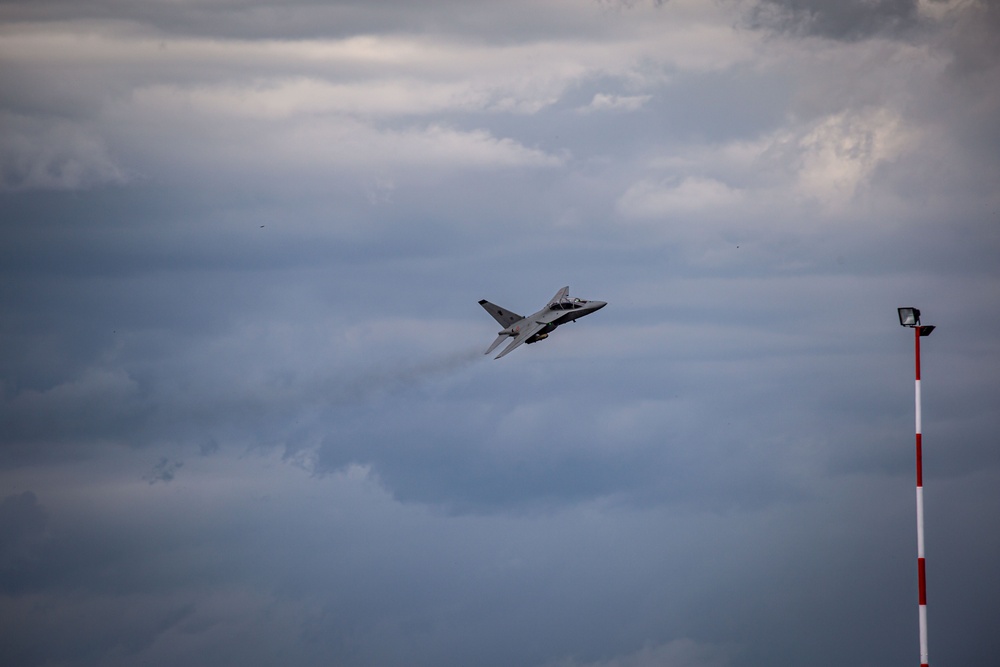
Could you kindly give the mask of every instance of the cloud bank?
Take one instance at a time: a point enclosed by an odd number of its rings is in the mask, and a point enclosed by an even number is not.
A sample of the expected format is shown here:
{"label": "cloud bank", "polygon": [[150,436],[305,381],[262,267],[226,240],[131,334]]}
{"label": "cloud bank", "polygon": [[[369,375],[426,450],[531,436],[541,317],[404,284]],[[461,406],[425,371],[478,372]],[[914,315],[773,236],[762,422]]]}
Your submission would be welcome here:
{"label": "cloud bank", "polygon": [[[917,658],[911,335],[896,324],[895,307],[915,305],[937,329],[923,346],[924,455],[931,660],[976,666],[994,664],[999,461],[996,450],[998,249],[1000,68],[994,3],[972,1],[520,2],[502,9],[483,2],[185,3],[0,2],[0,627],[3,665],[219,664],[748,667],[781,664],[895,664]],[[529,313],[565,283],[573,295],[609,301],[607,309],[497,362],[482,354],[497,332],[478,299]]]}

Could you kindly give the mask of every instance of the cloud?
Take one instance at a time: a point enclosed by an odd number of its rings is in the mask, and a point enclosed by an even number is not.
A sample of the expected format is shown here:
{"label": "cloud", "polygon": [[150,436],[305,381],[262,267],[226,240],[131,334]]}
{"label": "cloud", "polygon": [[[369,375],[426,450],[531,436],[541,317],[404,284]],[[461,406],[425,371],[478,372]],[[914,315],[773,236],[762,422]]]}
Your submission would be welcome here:
{"label": "cloud", "polygon": [[37,496],[31,490],[6,496],[0,504],[0,581],[4,592],[17,588],[18,569],[23,568],[34,556],[46,537],[48,520],[47,514],[38,502]]}
{"label": "cloud", "polygon": [[0,112],[0,124],[5,128],[0,141],[0,191],[14,191],[40,189],[77,190],[110,184],[121,185],[129,180],[124,169],[115,162],[105,144],[95,133],[93,129],[74,122],[59,120],[49,122],[20,115]]}
{"label": "cloud", "polygon": [[173,480],[178,470],[184,465],[182,461],[175,461],[165,457],[161,457],[159,461],[153,465],[152,469],[142,477],[150,484],[160,482],[168,483]]}
{"label": "cloud", "polygon": [[[415,116],[446,112],[488,111],[511,96],[504,91],[473,91],[466,84],[429,82],[403,79],[342,83],[313,78],[293,78],[230,86],[208,86],[186,87],[164,84],[135,90],[132,100],[143,109],[160,107],[172,113],[185,112],[198,115],[275,120],[320,114],[341,114],[366,117]],[[524,106],[534,108],[540,103],[525,101]],[[515,109],[521,103],[507,104]]]}
{"label": "cloud", "polygon": [[824,119],[809,129],[808,133],[798,139],[797,147],[801,160],[797,175],[796,189],[800,195],[817,200],[825,209],[844,210],[862,190],[870,187],[873,174],[880,164],[899,158],[914,142],[902,125],[901,119],[888,110],[875,109],[853,114],[839,114]]}
{"label": "cloud", "polygon": [[[136,113],[145,118],[161,115],[163,124],[177,134],[185,137],[184,141],[144,146],[144,151],[155,150],[154,160],[166,160],[165,169],[181,171],[194,169],[197,174],[207,170],[223,169],[249,177],[267,179],[288,169],[308,180],[315,180],[323,169],[444,169],[534,167],[547,168],[562,165],[561,157],[505,137],[498,137],[483,129],[466,130],[443,124],[412,124],[399,128],[389,128],[343,116],[308,117],[273,128],[270,133],[261,132],[261,121],[221,116],[202,117],[196,112],[170,112],[170,104],[161,104],[156,98],[139,95],[135,101],[136,107],[121,110],[123,124],[130,124]],[[257,160],[262,155],[268,155],[267,161]]]}
{"label": "cloud", "polygon": [[[671,220],[679,226],[695,226],[711,219],[718,229],[732,230],[760,229],[759,224],[779,229],[804,216],[812,218],[809,229],[838,219],[843,225],[844,214],[859,207],[895,207],[899,201],[890,190],[879,188],[876,181],[884,171],[917,153],[923,139],[919,129],[888,109],[870,108],[824,116],[808,122],[793,124],[751,141],[741,140],[709,146],[700,145],[690,151],[683,147],[667,157],[650,160],[650,171],[667,175],[644,178],[628,187],[616,202],[616,211],[623,220]],[[770,220],[761,220],[760,210],[781,211],[769,215]]]}
{"label": "cloud", "polygon": [[914,25],[917,19],[919,2],[915,0],[847,0],[836,2],[829,2],[825,0],[765,0],[754,7],[751,13],[752,24],[790,32],[823,36],[827,38],[852,41],[878,34],[898,32]]}
{"label": "cloud", "polygon": [[657,645],[647,645],[632,653],[604,660],[589,662],[579,662],[573,659],[558,662],[546,667],[725,667],[731,664],[730,651],[714,646],[701,644],[688,639],[680,639]]}
{"label": "cloud", "polygon": [[[924,346],[925,469],[930,592],[938,606],[931,653],[952,664],[993,664],[997,567],[997,346],[998,224],[997,76],[993,3],[635,2],[337,2],[264,6],[252,0],[182,3],[8,2],[0,7],[0,102],[6,187],[0,195],[0,488],[8,489],[0,508],[0,663],[19,664],[287,664],[594,667],[903,664],[914,648],[912,343],[894,317],[897,305],[917,305],[938,328]],[[497,332],[478,299],[529,310],[563,284],[610,307],[496,363],[481,354]],[[763,7],[756,29],[745,21],[750,6]]]}
{"label": "cloud", "polygon": [[93,441],[113,435],[121,435],[127,424],[133,425],[137,415],[135,409],[140,399],[137,383],[121,369],[89,368],[80,376],[43,390],[27,389],[11,392],[3,398],[3,409],[10,417],[3,441],[9,445],[37,442],[64,442],[82,439]]}
{"label": "cloud", "polygon": [[[403,186],[437,170],[563,168],[572,157],[557,141],[513,137],[504,118],[532,116],[555,109],[578,90],[600,85],[593,98],[595,107],[634,110],[652,99],[649,90],[663,84],[662,68],[684,71],[718,70],[750,57],[748,36],[719,21],[718,9],[684,8],[697,29],[674,30],[661,9],[636,8],[671,33],[670,39],[591,6],[578,17],[589,29],[567,32],[561,27],[568,15],[541,6],[543,27],[521,39],[475,40],[450,36],[447,30],[345,33],[338,26],[366,14],[366,7],[341,8],[314,19],[332,32],[274,36],[248,28],[254,22],[273,28],[279,18],[256,6],[246,7],[244,30],[206,32],[194,28],[194,16],[209,22],[232,7],[227,4],[196,10],[137,10],[135,20],[103,21],[111,11],[105,3],[96,2],[70,8],[18,9],[13,15],[89,17],[86,31],[77,30],[70,19],[29,22],[9,36],[0,49],[11,74],[0,103],[7,108],[81,118],[94,145],[83,168],[63,169],[57,183],[32,176],[32,187],[90,187],[127,181],[193,183],[224,180],[235,189],[251,179],[261,187],[329,189],[326,170],[337,170],[337,182],[363,171]],[[464,11],[470,29],[493,31],[485,6]],[[288,8],[297,23],[310,7]],[[62,137],[58,151],[79,154]],[[454,19],[446,11],[434,10],[446,26]],[[52,120],[43,120],[38,132],[51,132]],[[72,68],[74,77],[48,75]]]}
{"label": "cloud", "polygon": [[606,111],[610,110],[621,111],[634,111],[639,109],[651,99],[651,95],[614,95],[597,93],[588,106],[583,109],[583,111]]}
{"label": "cloud", "polygon": [[677,184],[641,182],[630,187],[622,196],[618,203],[618,211],[627,218],[653,218],[664,219],[693,213],[712,212],[729,209],[739,203],[741,196],[738,191],[714,179],[704,179],[688,178]]}

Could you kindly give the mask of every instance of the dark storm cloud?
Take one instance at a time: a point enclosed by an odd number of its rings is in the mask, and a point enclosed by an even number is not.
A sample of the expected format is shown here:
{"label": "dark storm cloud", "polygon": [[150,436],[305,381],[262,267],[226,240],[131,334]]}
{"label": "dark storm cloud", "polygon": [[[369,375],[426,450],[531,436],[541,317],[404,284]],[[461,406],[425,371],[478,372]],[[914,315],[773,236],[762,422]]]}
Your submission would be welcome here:
{"label": "dark storm cloud", "polygon": [[951,29],[945,33],[945,42],[957,56],[950,69],[952,73],[961,76],[968,75],[996,69],[996,57],[1000,49],[1000,4],[986,0],[967,3],[946,17],[947,23]]}
{"label": "dark storm cloud", "polygon": [[845,40],[857,40],[880,34],[893,34],[913,26],[917,20],[917,0],[764,0],[751,11],[751,23],[756,26],[774,28],[779,30]]}
{"label": "dark storm cloud", "polygon": [[[476,391],[472,386],[457,404],[444,407],[408,395],[371,406],[361,406],[340,422],[337,433],[326,437],[315,464],[320,471],[337,470],[355,462],[370,465],[388,489],[400,500],[432,503],[451,511],[496,512],[510,508],[570,503],[597,496],[612,496],[639,502],[676,503],[723,508],[734,504],[760,506],[803,497],[803,481],[790,474],[790,466],[809,457],[795,451],[797,442],[808,441],[809,452],[823,443],[803,429],[816,406],[794,404],[782,410],[785,436],[777,439],[767,433],[773,426],[754,417],[759,402],[742,398],[743,391],[770,392],[756,383],[752,364],[731,392],[720,390],[710,364],[672,360],[646,367],[634,360],[619,360],[618,369],[630,378],[630,387],[609,395],[585,386],[595,367],[560,368],[558,363],[544,363],[538,372],[551,375],[563,386],[557,397],[537,397],[527,406],[504,397],[518,394],[518,375],[496,377],[488,366],[475,375],[487,386]],[[705,402],[730,413],[726,419],[707,427],[686,412],[693,402]],[[768,380],[790,387],[811,383],[811,378],[792,372]],[[378,413],[392,413],[395,419],[378,425]],[[617,336],[629,337],[628,329],[615,329]],[[674,347],[678,357],[690,353]],[[664,388],[657,378],[669,378]]]}
{"label": "dark storm cloud", "polygon": [[24,582],[25,571],[30,568],[33,561],[46,536],[48,517],[45,511],[38,502],[36,495],[30,491],[5,497],[0,505],[0,587],[6,593],[16,592]]}
{"label": "dark storm cloud", "polygon": [[[302,376],[290,371],[272,371],[276,375],[258,384],[226,385],[224,380],[197,376],[188,365],[202,363],[199,359],[172,358],[162,369],[173,366],[169,376],[136,371],[137,379],[124,370],[93,370],[44,391],[26,390],[10,392],[4,402],[6,428],[3,443],[8,464],[44,456],[35,446],[44,442],[47,447],[118,440],[140,447],[171,442],[184,443],[202,440],[235,439],[257,446],[284,445],[293,452],[306,432],[315,445],[327,419],[316,417],[318,411],[367,404],[381,395],[403,391],[437,376],[454,372],[481,356],[481,350],[468,350],[455,354],[444,354],[417,364],[394,363],[392,368],[330,371],[340,376],[336,379]],[[164,458],[143,477],[151,482],[170,481],[181,463]],[[217,366],[220,375],[230,375],[224,363]],[[252,358],[244,358],[243,363],[253,364]],[[293,426],[303,420],[309,426]],[[203,366],[203,372],[210,373],[209,366]]]}
{"label": "dark storm cloud", "polygon": [[945,15],[942,30],[934,35],[929,42],[951,55],[941,83],[944,93],[939,103],[929,100],[919,110],[936,121],[946,123],[954,129],[955,139],[963,145],[965,159],[954,167],[963,171],[963,180],[982,194],[993,193],[1000,171],[994,157],[1000,149],[1000,131],[995,120],[1000,110],[1000,28],[1000,4],[982,1],[964,4]]}
{"label": "dark storm cloud", "polygon": [[143,477],[150,485],[159,482],[169,483],[173,480],[179,469],[183,467],[183,462],[170,459],[166,457],[162,457]]}
{"label": "dark storm cloud", "polygon": [[[53,614],[44,608],[51,600],[42,598],[43,609],[35,608],[20,618],[8,620],[7,627],[14,631],[3,653],[7,663],[26,667],[46,664],[55,659],[77,664],[106,663],[110,660],[119,660],[124,663],[150,648],[161,635],[178,624],[191,613],[189,608],[146,611],[134,599],[130,608],[109,609],[107,605],[98,604],[70,605],[60,614]],[[51,636],[58,636],[54,642]]]}

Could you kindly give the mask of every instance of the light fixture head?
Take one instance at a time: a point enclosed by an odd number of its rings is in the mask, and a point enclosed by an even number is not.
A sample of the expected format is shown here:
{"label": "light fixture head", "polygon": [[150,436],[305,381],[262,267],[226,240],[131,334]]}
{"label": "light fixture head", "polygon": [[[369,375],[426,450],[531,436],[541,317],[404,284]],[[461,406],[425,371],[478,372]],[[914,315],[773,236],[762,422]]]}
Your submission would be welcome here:
{"label": "light fixture head", "polygon": [[929,336],[936,326],[931,325],[921,325],[920,320],[920,310],[915,308],[897,308],[898,312],[900,324],[906,327],[915,328],[921,337]]}
{"label": "light fixture head", "polygon": [[919,309],[913,308],[904,308],[902,307],[897,309],[901,326],[913,327],[920,326],[920,313]]}

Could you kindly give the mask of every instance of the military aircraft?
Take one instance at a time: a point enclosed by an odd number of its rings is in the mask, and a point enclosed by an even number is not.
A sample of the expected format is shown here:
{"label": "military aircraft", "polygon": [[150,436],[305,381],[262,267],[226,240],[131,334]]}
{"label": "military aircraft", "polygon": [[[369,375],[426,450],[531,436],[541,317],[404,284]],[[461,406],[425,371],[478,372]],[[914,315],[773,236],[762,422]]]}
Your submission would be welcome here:
{"label": "military aircraft", "polygon": [[545,307],[528,317],[524,317],[485,300],[480,300],[479,304],[504,328],[484,354],[489,354],[508,338],[514,338],[494,359],[505,356],[523,343],[530,344],[544,339],[559,326],[599,310],[607,304],[603,301],[590,301],[569,297],[569,286],[558,291]]}

